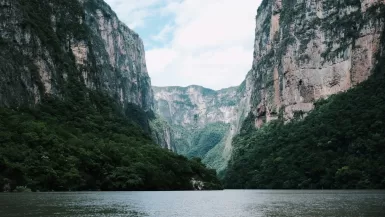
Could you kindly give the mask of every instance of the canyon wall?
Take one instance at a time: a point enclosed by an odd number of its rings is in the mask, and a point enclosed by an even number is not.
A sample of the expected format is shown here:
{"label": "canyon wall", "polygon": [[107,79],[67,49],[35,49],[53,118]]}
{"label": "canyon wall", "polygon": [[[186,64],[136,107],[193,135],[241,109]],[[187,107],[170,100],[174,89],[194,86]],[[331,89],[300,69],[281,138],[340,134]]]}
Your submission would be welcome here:
{"label": "canyon wall", "polygon": [[203,162],[220,171],[224,169],[232,151],[231,146],[233,136],[239,131],[240,125],[249,112],[244,110],[249,108],[249,97],[245,97],[251,90],[249,86],[245,81],[242,85],[216,91],[199,86],[179,87],[153,87],[155,99],[155,110],[171,127],[172,138],[169,147],[174,146],[176,152],[191,157],[199,157],[203,159]]}
{"label": "canyon wall", "polygon": [[379,9],[385,2],[381,0],[354,0],[350,1],[320,0],[264,0],[259,7],[256,18],[255,41],[252,68],[242,85],[235,90],[231,88],[220,91],[215,91],[196,86],[184,88],[177,87],[155,88],[156,108],[157,113],[169,123],[174,131],[177,151],[182,154],[196,156],[194,149],[198,142],[191,139],[187,141],[183,140],[198,129],[208,130],[207,126],[212,123],[225,123],[229,125],[221,141],[217,144],[208,143],[206,148],[210,150],[203,155],[204,162],[219,170],[225,168],[232,152],[232,140],[239,132],[244,121],[249,114],[255,128],[259,128],[270,121],[280,119],[286,122],[298,117],[303,118],[313,109],[317,100],[324,99],[334,94],[344,92],[369,78],[376,63],[375,57],[379,50],[380,38],[384,24]]}
{"label": "canyon wall", "polygon": [[255,124],[258,129],[265,123],[280,118],[289,120],[298,115],[302,116],[314,108],[314,102],[334,94],[345,91],[366,80],[370,75],[375,62],[375,55],[378,51],[380,34],[384,25],[380,17],[376,16],[378,5],[383,4],[383,0],[361,0],[346,1],[324,0],[264,0],[258,10],[258,14],[256,18],[256,27],[254,56],[251,79],[253,89],[251,98],[252,104],[251,110],[256,117]]}
{"label": "canyon wall", "polygon": [[103,0],[80,0],[62,1],[46,0],[42,1],[32,0],[0,0],[0,59],[1,63],[0,68],[0,106],[33,106],[39,103],[45,95],[51,95],[65,99],[67,90],[73,88],[68,86],[72,79],[80,81],[90,89],[104,92],[118,101],[123,106],[128,103],[132,103],[147,111],[153,108],[153,97],[150,79],[147,72],[143,43],[139,36],[120,21],[108,5]]}

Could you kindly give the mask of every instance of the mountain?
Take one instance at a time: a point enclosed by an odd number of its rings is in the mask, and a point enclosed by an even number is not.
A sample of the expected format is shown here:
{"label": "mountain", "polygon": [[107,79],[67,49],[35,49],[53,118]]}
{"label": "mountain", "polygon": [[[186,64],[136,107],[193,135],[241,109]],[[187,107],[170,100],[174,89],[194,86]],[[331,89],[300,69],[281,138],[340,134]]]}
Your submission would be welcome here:
{"label": "mountain", "polygon": [[203,163],[218,171],[227,188],[302,188],[385,188],[384,134],[385,94],[385,56],[385,0],[263,0],[256,16],[255,42],[252,68],[241,85],[217,91],[198,86],[180,87],[153,87],[147,72],[143,44],[139,36],[122,23],[103,0],[0,0],[0,191],[29,188],[42,191],[95,190],[159,190],[220,189],[221,185],[213,169],[208,169]]}
{"label": "mountain", "polygon": [[161,124],[157,130],[152,127],[158,123],[153,111],[154,102],[150,79],[147,72],[143,43],[139,36],[120,21],[108,5],[103,0],[1,0],[0,5],[0,163],[0,190],[7,191],[12,190],[19,186],[26,186],[34,190],[156,190],[205,188],[221,188],[214,170],[207,169],[198,159],[189,160],[160,147],[154,143],[164,140],[162,131],[166,126]]}
{"label": "mountain", "polygon": [[[153,98],[146,66],[143,43],[137,34],[124,25],[117,17],[110,7],[101,0],[87,1],[44,1],[40,3],[33,0],[7,1],[3,0],[1,4],[1,38],[2,50],[1,57],[3,76],[1,82],[0,105],[7,106],[35,105],[40,102],[45,94],[65,98],[65,86],[74,77],[89,89],[103,91],[123,105],[129,103],[134,103],[146,111],[152,108]],[[53,9],[59,13],[52,13]],[[75,72],[80,74],[71,75]]]}
{"label": "mountain", "polygon": [[385,2],[380,0],[344,0],[340,1],[322,0],[264,0],[258,10],[253,68],[249,76],[251,87],[251,111],[242,126],[240,133],[233,140],[233,151],[224,180],[228,188],[373,188],[385,188],[385,163],[383,159],[384,147],[384,89],[384,45]]}
{"label": "mountain", "polygon": [[203,159],[203,162],[220,171],[224,169],[231,153],[231,139],[239,130],[240,121],[249,113],[241,109],[247,108],[243,99],[246,92],[245,84],[240,86],[228,88],[216,91],[199,86],[179,87],[153,87],[155,99],[155,112],[171,126],[172,137],[171,141],[174,148],[177,153],[191,157],[198,157]]}
{"label": "mountain", "polygon": [[385,0],[309,0],[262,0],[256,19],[255,42],[252,68],[241,86],[217,91],[198,86],[180,87],[153,87],[156,104],[155,112],[170,125],[171,133],[170,141],[177,152],[190,157],[201,157],[206,164],[218,171],[228,188],[384,188],[385,163],[382,159],[384,151],[383,144],[383,131],[385,126],[382,122],[384,111],[383,90],[384,82],[383,69]]}
{"label": "mountain", "polygon": [[375,57],[380,47],[380,37],[382,33],[383,21],[376,10],[385,2],[378,0],[344,0],[340,1],[322,0],[301,1],[291,0],[264,0],[259,8],[256,23],[255,45],[252,75],[252,85],[254,89],[252,93],[252,112],[257,116],[256,123],[257,127],[277,118],[281,115],[286,120],[292,119],[296,113],[307,113],[313,109],[315,101],[347,90],[366,80],[370,75],[375,65]]}

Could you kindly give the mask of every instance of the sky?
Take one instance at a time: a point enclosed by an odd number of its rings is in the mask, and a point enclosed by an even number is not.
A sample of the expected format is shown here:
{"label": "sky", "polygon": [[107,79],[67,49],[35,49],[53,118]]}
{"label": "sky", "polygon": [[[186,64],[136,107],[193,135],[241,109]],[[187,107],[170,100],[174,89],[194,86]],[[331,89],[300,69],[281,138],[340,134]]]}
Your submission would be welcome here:
{"label": "sky", "polygon": [[129,27],[138,33],[143,40],[146,52],[146,59],[148,71],[154,86],[178,86],[199,85],[216,90],[241,84],[252,65],[255,27],[255,17],[261,0],[140,0],[105,0],[117,14],[119,18]]}

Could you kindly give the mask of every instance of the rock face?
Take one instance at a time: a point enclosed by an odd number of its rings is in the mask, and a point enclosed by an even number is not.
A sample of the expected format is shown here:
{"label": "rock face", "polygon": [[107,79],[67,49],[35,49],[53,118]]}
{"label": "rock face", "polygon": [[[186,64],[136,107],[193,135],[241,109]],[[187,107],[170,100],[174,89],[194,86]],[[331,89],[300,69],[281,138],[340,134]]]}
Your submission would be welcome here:
{"label": "rock face", "polygon": [[237,103],[238,105],[239,95],[238,88],[235,87],[217,91],[198,86],[190,86],[185,88],[181,87],[153,87],[156,104],[156,108],[163,117],[171,124],[175,124],[187,127],[189,126],[202,127],[210,123],[219,122],[230,123],[235,119],[236,109]]}
{"label": "rock face", "polygon": [[123,109],[131,102],[147,112],[154,110],[161,116],[151,120],[152,136],[161,146],[188,156],[199,156],[210,166],[220,171],[225,168],[232,151],[232,139],[239,131],[245,117],[251,112],[257,117],[254,121],[257,128],[270,121],[280,118],[288,121],[313,109],[315,101],[349,89],[368,78],[375,63],[375,54],[379,51],[380,35],[384,24],[378,14],[378,6],[385,4],[385,0],[263,0],[256,18],[255,47],[253,66],[242,85],[217,91],[197,86],[154,88],[156,101],[154,106],[154,96],[146,66],[143,44],[138,35],[118,20],[117,16],[103,0],[0,0],[0,106],[13,107],[34,106],[43,101],[47,94],[65,100],[71,92],[81,91],[75,84],[80,84],[90,89],[106,93],[120,103]]}
{"label": "rock face", "polygon": [[198,143],[192,139],[183,140],[191,135],[182,132],[197,132],[197,128],[207,130],[207,126],[213,123],[224,123],[229,125],[221,141],[213,146],[208,143],[210,150],[203,155],[204,162],[219,170],[225,168],[232,151],[232,139],[239,131],[243,121],[249,112],[253,113],[256,129],[266,123],[279,118],[288,121],[298,116],[302,116],[314,108],[314,103],[318,100],[340,92],[345,91],[364,81],[371,75],[371,71],[375,64],[375,55],[379,49],[381,31],[384,24],[381,20],[378,9],[379,5],[384,4],[385,0],[263,0],[259,9],[256,19],[255,44],[252,70],[248,74],[244,82],[240,87],[227,89],[218,92],[195,86],[185,88],[175,87],[160,88],[154,87],[156,103],[156,110],[172,127],[178,152],[187,155],[198,156],[193,150]]}
{"label": "rock face", "polygon": [[0,106],[33,106],[41,101],[44,95],[50,94],[64,99],[68,89],[74,89],[68,86],[72,79],[80,81],[90,89],[103,91],[121,103],[122,107],[128,103],[133,103],[147,111],[153,108],[153,96],[149,77],[147,71],[143,44],[138,35],[118,20],[117,16],[103,0],[71,0],[67,1],[45,0],[0,0],[0,101]]}
{"label": "rock face", "polygon": [[[151,83],[146,67],[144,46],[139,36],[119,20],[116,15],[103,0],[70,0],[66,1],[46,0],[0,0],[0,107],[33,107],[43,101],[46,96],[52,96],[65,100],[74,100],[74,93],[79,93],[83,91],[78,85],[107,94],[120,104],[125,111],[132,108],[131,104],[136,105],[139,109],[151,114],[154,106],[154,101]],[[168,149],[175,150],[170,126],[160,118],[152,117],[147,124],[148,120],[139,120],[141,127],[147,132],[151,134],[155,142]]]}
{"label": "rock face", "polygon": [[171,127],[167,121],[166,121],[161,117],[157,115],[156,118],[155,118],[150,121],[151,135],[155,142],[158,144],[162,147],[169,150],[176,152],[176,147],[174,135],[172,127]]}
{"label": "rock face", "polygon": [[241,86],[229,88],[217,91],[198,86],[180,87],[153,87],[155,100],[155,110],[171,127],[172,138],[168,147],[175,147],[176,152],[189,156],[201,157],[205,163],[218,170],[224,169],[231,153],[231,145],[232,137],[238,132],[241,122],[249,112],[244,110],[251,107],[245,96],[250,90],[249,85],[244,82]]}
{"label": "rock face", "polygon": [[379,4],[385,4],[384,0],[344,0],[340,1],[330,0],[264,0],[259,8],[256,20],[256,29],[254,59],[252,71],[249,77],[253,88],[251,96],[252,105],[251,110],[256,117],[255,123],[256,127],[260,127],[265,123],[278,118],[289,120],[298,114],[305,114],[313,109],[315,101],[340,92],[345,91],[368,78],[375,63],[375,55],[379,48],[379,39],[383,24],[377,14],[377,8]]}

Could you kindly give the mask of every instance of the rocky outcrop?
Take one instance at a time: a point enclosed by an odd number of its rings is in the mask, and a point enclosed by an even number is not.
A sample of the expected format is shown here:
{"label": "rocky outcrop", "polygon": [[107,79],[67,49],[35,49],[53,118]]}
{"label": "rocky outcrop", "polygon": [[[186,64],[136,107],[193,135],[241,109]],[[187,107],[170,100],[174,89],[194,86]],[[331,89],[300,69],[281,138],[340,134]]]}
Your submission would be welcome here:
{"label": "rocky outcrop", "polygon": [[[204,161],[215,168],[223,168],[232,151],[231,140],[238,132],[243,121],[249,112],[253,113],[255,128],[259,128],[265,123],[278,119],[288,121],[296,117],[304,117],[306,113],[312,110],[316,101],[347,90],[364,81],[370,76],[375,63],[375,54],[379,51],[380,36],[384,23],[378,9],[385,1],[381,0],[354,0],[350,1],[320,0],[263,0],[259,9],[256,21],[254,56],[252,69],[240,89],[245,90],[234,92],[230,89],[224,92],[218,92],[196,87],[181,88],[171,87],[161,89],[155,87],[155,95],[158,113],[178,129],[182,127],[190,131],[195,128],[202,128],[212,122],[223,122],[231,125],[221,143],[212,148],[204,157]],[[235,104],[225,106],[220,104],[229,102]],[[212,162],[225,162],[220,165]]]}
{"label": "rocky outcrop", "polygon": [[79,81],[90,89],[102,91],[117,100],[123,106],[128,103],[136,104],[146,111],[152,109],[153,103],[153,96],[149,77],[147,71],[143,44],[138,35],[121,22],[107,4],[102,0],[73,0],[65,1],[43,0],[0,0],[0,64],[0,106],[33,106],[41,101],[46,94],[61,98],[65,98],[68,91],[77,87],[70,87],[73,80]]}
{"label": "rocky outcrop", "polygon": [[259,8],[256,20],[256,29],[254,59],[252,71],[250,77],[253,89],[251,96],[252,105],[251,110],[256,117],[255,123],[256,127],[260,127],[265,123],[278,118],[289,120],[293,118],[298,114],[305,114],[313,109],[315,101],[349,89],[368,78],[375,63],[375,55],[379,48],[379,37],[384,24],[378,14],[378,6],[385,3],[383,0],[356,0],[350,1],[320,0],[264,0]]}
{"label": "rocky outcrop", "polygon": [[216,122],[221,121],[219,122],[229,123],[234,121],[239,97],[239,93],[237,88],[230,88],[217,91],[198,86],[190,86],[185,88],[181,87],[153,87],[156,104],[155,109],[171,124],[180,125],[186,127],[202,127],[210,123]]}
{"label": "rocky outcrop", "polygon": [[152,119],[150,122],[151,132],[153,140],[162,147],[169,150],[176,152],[176,147],[174,135],[173,130],[169,124],[161,117],[160,116],[156,116],[156,118]]}
{"label": "rocky outcrop", "polygon": [[205,183],[199,180],[195,180],[197,179],[192,178],[190,182],[193,187],[194,190],[203,190],[205,186],[204,184]]}
{"label": "rocky outcrop", "polygon": [[[174,141],[171,127],[159,117],[152,117],[154,102],[150,79],[147,70],[143,42],[137,34],[122,23],[108,5],[102,0],[70,0],[66,1],[40,0],[0,0],[0,107],[33,107],[41,103],[47,95],[66,100],[73,100],[77,97],[87,97],[86,89],[101,92],[108,95],[121,105],[126,114],[138,114],[137,117],[129,117],[150,134],[156,143],[170,150],[175,150]],[[146,114],[138,110],[144,110]]]}
{"label": "rocky outcrop", "polygon": [[250,97],[251,90],[249,81],[245,81],[241,86],[229,88],[217,91],[198,86],[180,87],[153,87],[155,99],[155,111],[171,126],[172,138],[171,142],[178,153],[193,157],[193,156],[202,157],[204,162],[213,168],[220,170],[224,169],[230,157],[231,151],[231,144],[233,136],[238,132],[242,122],[249,112],[250,104]]}

